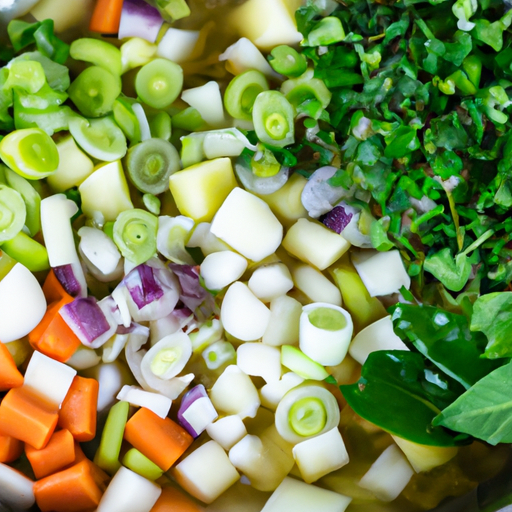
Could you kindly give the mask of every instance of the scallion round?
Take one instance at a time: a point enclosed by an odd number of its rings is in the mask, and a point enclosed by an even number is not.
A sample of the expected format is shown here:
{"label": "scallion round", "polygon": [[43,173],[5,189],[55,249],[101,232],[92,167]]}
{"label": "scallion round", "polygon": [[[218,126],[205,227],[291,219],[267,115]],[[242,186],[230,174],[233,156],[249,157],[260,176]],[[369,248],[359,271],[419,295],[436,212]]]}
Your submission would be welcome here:
{"label": "scallion round", "polygon": [[224,104],[227,111],[233,118],[243,120],[251,120],[253,107],[256,98],[260,93],[269,89],[269,86],[266,78],[260,71],[250,70],[234,77],[229,84],[224,94]]}
{"label": "scallion round", "polygon": [[15,190],[5,185],[0,185],[0,243],[7,241],[15,237],[21,230],[25,224],[26,214],[26,208],[22,196]]}
{"label": "scallion round", "polygon": [[297,77],[303,74],[307,68],[307,61],[304,55],[300,54],[293,48],[287,45],[280,45],[272,49],[270,53],[269,62],[274,71],[289,77]]}

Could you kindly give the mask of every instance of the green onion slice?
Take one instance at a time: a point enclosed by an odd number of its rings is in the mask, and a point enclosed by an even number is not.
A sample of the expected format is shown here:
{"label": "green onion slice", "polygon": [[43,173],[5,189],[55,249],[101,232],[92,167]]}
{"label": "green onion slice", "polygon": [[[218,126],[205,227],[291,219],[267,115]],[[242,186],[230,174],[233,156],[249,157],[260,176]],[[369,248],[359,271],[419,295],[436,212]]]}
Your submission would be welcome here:
{"label": "green onion slice", "polygon": [[21,230],[25,224],[26,214],[26,208],[22,196],[15,190],[5,185],[0,184],[0,243],[7,241],[15,237]]}
{"label": "green onion slice", "polygon": [[304,55],[300,54],[292,47],[285,45],[281,45],[272,49],[270,53],[269,62],[274,71],[289,77],[297,77],[303,74],[307,68],[307,61]]}
{"label": "green onion slice", "polygon": [[234,77],[231,81],[226,89],[224,96],[224,104],[227,111],[233,118],[243,120],[251,120],[254,103],[258,94],[269,89],[269,86],[266,78],[260,71],[250,70]]}
{"label": "green onion slice", "polygon": [[118,76],[122,75],[121,54],[119,49],[113,45],[99,39],[87,38],[81,38],[72,42],[70,48],[70,55],[73,59],[88,62],[101,67],[110,72]]}

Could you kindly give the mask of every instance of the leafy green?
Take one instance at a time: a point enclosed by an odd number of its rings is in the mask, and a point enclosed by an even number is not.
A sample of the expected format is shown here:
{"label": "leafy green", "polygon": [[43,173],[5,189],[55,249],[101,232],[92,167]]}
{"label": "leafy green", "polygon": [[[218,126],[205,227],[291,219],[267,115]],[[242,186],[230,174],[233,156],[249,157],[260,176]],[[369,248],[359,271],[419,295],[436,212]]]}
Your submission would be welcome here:
{"label": "leafy green", "polygon": [[424,266],[425,270],[429,272],[437,278],[447,289],[458,292],[464,287],[468,280],[472,269],[471,263],[466,255],[462,253],[454,257],[452,256],[450,248],[444,248],[426,258]]}
{"label": "leafy green", "polygon": [[371,353],[363,366],[361,378],[355,384],[339,386],[341,391],[348,404],[357,414],[392,434],[417,443],[434,446],[453,446],[464,442],[464,438],[453,436],[441,428],[431,426],[432,419],[440,413],[439,408],[454,400],[464,389],[439,372],[426,368],[421,354],[404,351],[378,351]]}
{"label": "leafy green", "polygon": [[489,374],[462,395],[453,403],[445,409],[434,419],[433,424],[437,426],[444,426],[456,431],[465,433],[494,445],[501,442],[506,443],[512,443],[512,398],[510,392],[510,384],[512,380],[512,363],[508,363]]}

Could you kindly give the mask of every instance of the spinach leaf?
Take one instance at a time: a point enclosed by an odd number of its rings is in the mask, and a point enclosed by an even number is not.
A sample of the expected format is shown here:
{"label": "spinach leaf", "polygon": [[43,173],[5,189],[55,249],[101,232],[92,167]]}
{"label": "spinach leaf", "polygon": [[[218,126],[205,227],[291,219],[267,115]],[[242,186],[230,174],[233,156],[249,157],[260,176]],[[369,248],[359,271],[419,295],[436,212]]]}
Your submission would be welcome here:
{"label": "spinach leaf", "polygon": [[490,359],[506,357],[512,357],[512,341],[511,337],[512,321],[512,292],[496,292],[481,296],[475,301],[470,327],[472,331],[480,331],[484,333],[488,340],[484,356]]}
{"label": "spinach leaf", "polygon": [[512,443],[512,397],[510,390],[512,383],[512,362],[497,369],[482,379],[438,415],[433,422],[435,426],[444,426],[456,431],[465,433],[483,440],[493,445],[501,442]]}
{"label": "spinach leaf", "polygon": [[454,436],[439,427],[432,427],[431,421],[441,412],[437,406],[455,399],[462,390],[459,385],[438,372],[426,369],[423,359],[420,354],[406,351],[377,351],[370,354],[362,369],[362,375],[358,382],[350,385],[341,385],[340,389],[349,406],[360,416],[392,434],[417,443],[434,446],[454,446],[465,442],[466,437]]}
{"label": "spinach leaf", "polygon": [[468,280],[471,273],[472,266],[467,256],[463,253],[459,254],[453,259],[450,248],[446,247],[431,255],[426,258],[424,266],[425,270],[430,273],[440,281],[448,289],[454,291],[459,291],[464,287]]}
{"label": "spinach leaf", "polygon": [[485,343],[484,337],[479,333],[471,333],[468,319],[462,315],[455,314],[433,306],[417,306],[405,304],[398,304],[391,309],[393,325],[395,332],[404,342],[412,343],[417,350],[431,361],[442,371],[460,383],[467,389],[501,364],[481,358]]}

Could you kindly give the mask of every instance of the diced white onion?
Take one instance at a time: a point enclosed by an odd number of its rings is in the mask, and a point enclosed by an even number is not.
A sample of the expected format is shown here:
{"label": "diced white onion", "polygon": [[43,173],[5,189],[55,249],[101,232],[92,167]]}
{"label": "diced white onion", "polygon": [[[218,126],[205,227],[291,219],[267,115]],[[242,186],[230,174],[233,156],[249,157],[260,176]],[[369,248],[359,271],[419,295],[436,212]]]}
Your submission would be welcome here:
{"label": "diced white onion", "polygon": [[271,410],[275,411],[279,403],[287,392],[301,384],[305,380],[294,372],[288,372],[283,375],[279,381],[266,384],[259,390],[262,404],[265,407]]}
{"label": "diced white onion", "polygon": [[150,392],[134,386],[125,385],[118,394],[116,398],[122,401],[126,401],[133,405],[147,408],[163,419],[166,418],[170,410],[172,404],[172,400],[158,393]]}
{"label": "diced white onion", "polygon": [[232,251],[219,251],[207,255],[201,264],[200,269],[201,276],[204,280],[205,286],[210,290],[220,290],[229,285],[241,277],[247,268],[248,262],[244,257]]}
{"label": "diced white onion", "polygon": [[283,295],[273,300],[270,304],[270,311],[271,313],[268,325],[262,339],[263,343],[273,346],[290,345],[298,345],[299,339],[299,330],[300,318],[302,311],[302,304],[291,296]]}
{"label": "diced white onion", "polygon": [[204,85],[183,91],[181,96],[182,100],[197,110],[203,119],[212,127],[222,127],[225,123],[225,119],[223,103],[218,82],[210,81]]}
{"label": "diced white onion", "polygon": [[283,263],[277,263],[259,267],[254,271],[248,282],[248,286],[255,296],[264,302],[269,302],[285,294],[293,288],[294,284],[289,270]]}
{"label": "diced white onion", "polygon": [[4,510],[4,505],[9,510],[17,511],[26,510],[32,507],[35,503],[35,499],[33,489],[34,482],[19,471],[3,463],[0,463],[0,487],[1,491],[0,502],[0,509]]}
{"label": "diced white onion", "polygon": [[207,426],[206,430],[209,436],[226,450],[228,450],[239,441],[247,434],[246,428],[240,416],[236,415],[229,415],[215,421]]}
{"label": "diced white onion", "polygon": [[160,253],[172,262],[180,264],[195,264],[193,259],[185,249],[185,245],[194,226],[194,220],[188,217],[180,215],[175,217],[165,216],[158,216],[157,248]]}
{"label": "diced white onion", "polygon": [[88,348],[84,346],[80,346],[70,358],[65,363],[70,366],[76,370],[84,370],[96,366],[102,359],[96,352],[95,350]]}
{"label": "diced white onion", "polygon": [[237,364],[240,369],[248,375],[262,377],[268,383],[279,381],[281,374],[281,354],[278,348],[256,342],[257,343],[245,343],[239,346],[237,350]]}
{"label": "diced white onion", "polygon": [[173,28],[171,27],[166,32],[158,44],[157,55],[177,63],[187,61],[194,51],[194,49],[199,38],[200,32],[195,30],[186,30]]}
{"label": "diced white onion", "polygon": [[211,401],[208,397],[201,397],[194,401],[182,414],[183,418],[188,422],[193,429],[199,436],[207,427],[210,424],[219,416]]}
{"label": "diced white onion", "polygon": [[249,70],[257,70],[270,77],[277,77],[279,76],[272,68],[258,48],[248,39],[243,37],[226,49],[219,57],[219,61],[226,61],[226,67],[232,74],[237,75]]}

